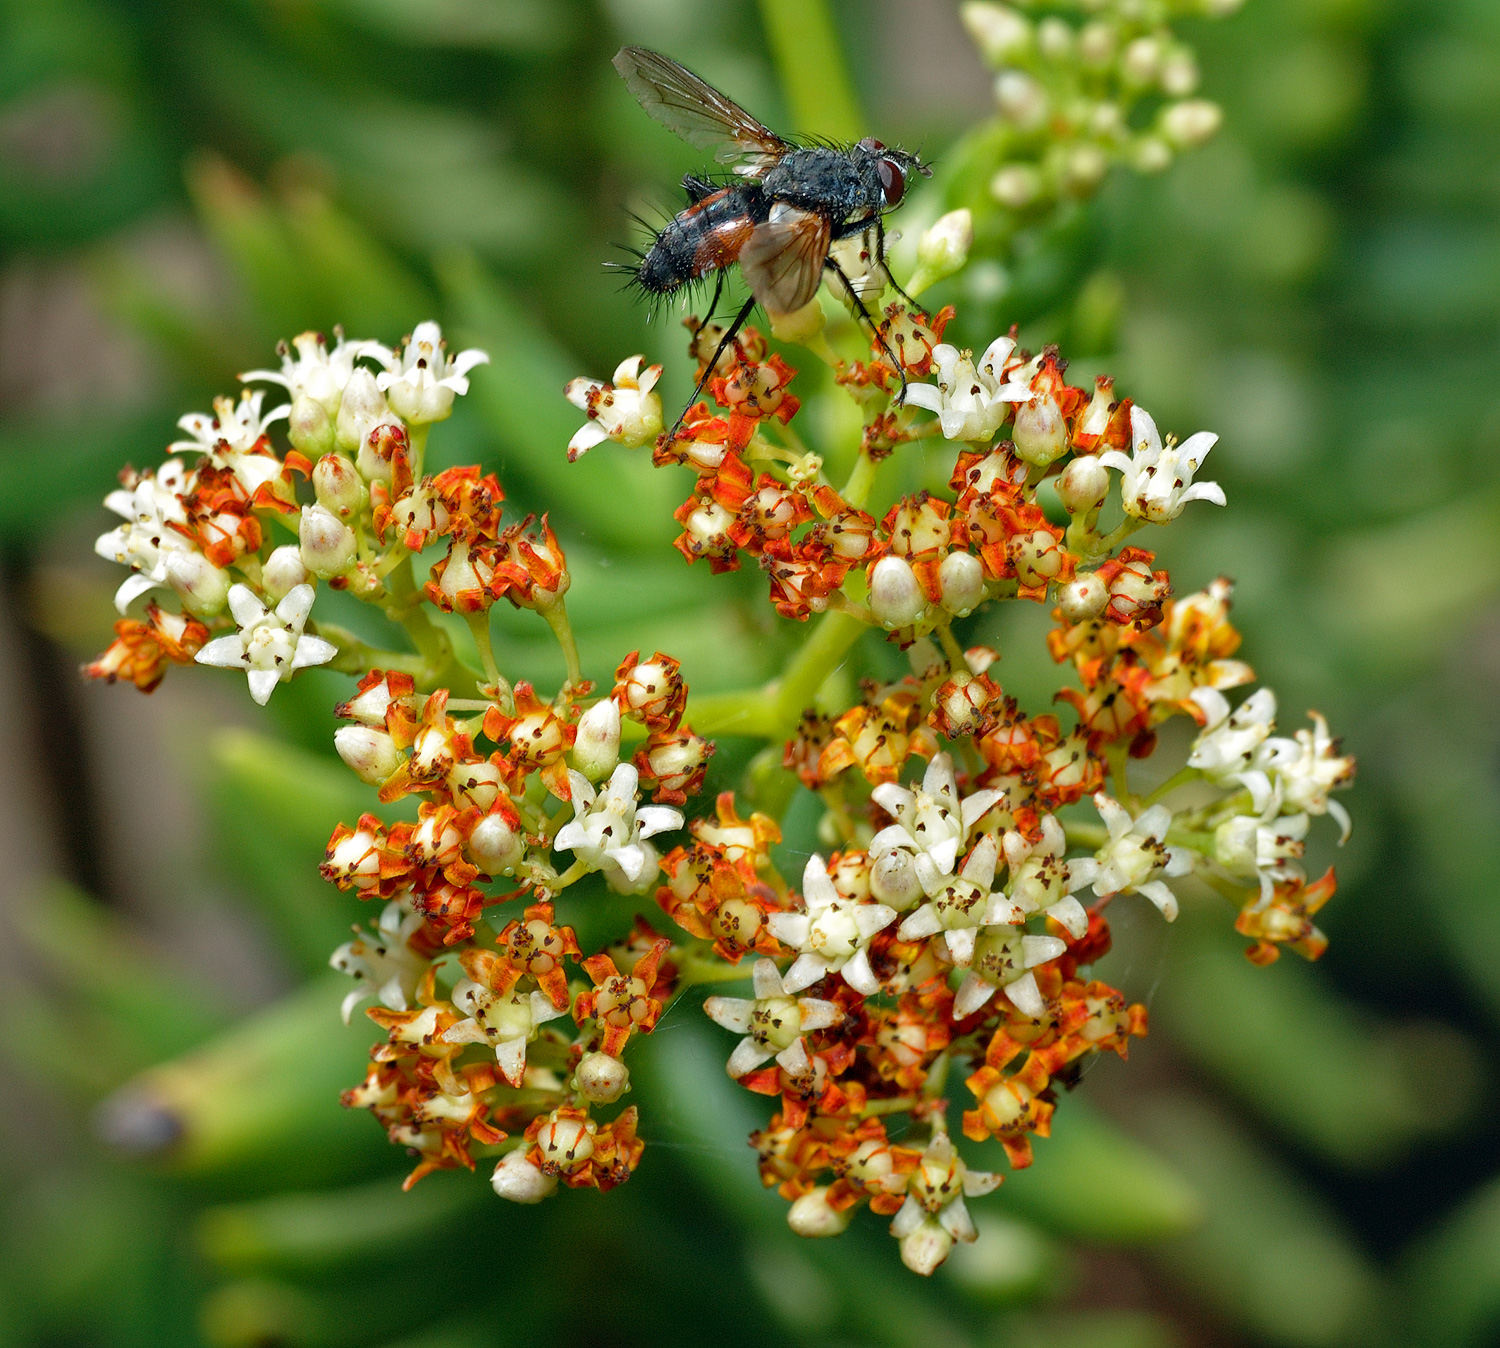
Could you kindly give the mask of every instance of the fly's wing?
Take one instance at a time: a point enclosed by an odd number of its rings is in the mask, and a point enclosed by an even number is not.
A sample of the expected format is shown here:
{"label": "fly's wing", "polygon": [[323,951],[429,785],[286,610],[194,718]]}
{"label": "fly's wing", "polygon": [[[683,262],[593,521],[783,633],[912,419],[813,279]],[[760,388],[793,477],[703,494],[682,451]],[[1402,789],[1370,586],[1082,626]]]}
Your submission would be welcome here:
{"label": "fly's wing", "polygon": [[748,159],[752,168],[774,161],[792,147],[738,105],[678,63],[654,51],[638,47],[624,47],[612,62],[646,113],[693,146],[714,151],[719,162]]}
{"label": "fly's wing", "polygon": [[807,304],[815,296],[830,246],[830,224],[823,216],[778,203],[766,221],[756,226],[741,249],[738,258],[744,278],[756,300],[772,315],[791,313]]}

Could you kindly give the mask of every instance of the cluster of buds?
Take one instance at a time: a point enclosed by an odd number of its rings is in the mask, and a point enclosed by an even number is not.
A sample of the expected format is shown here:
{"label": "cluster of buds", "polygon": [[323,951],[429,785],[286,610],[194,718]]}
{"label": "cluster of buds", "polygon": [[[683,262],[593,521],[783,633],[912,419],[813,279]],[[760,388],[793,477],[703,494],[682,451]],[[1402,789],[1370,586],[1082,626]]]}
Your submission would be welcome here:
{"label": "cluster of buds", "polygon": [[996,122],[986,145],[989,196],[1011,212],[1034,213],[1061,200],[1091,197],[1113,165],[1122,164],[1149,174],[1167,169],[1177,153],[1203,143],[1214,135],[1223,119],[1216,104],[1194,96],[1200,79],[1194,52],[1168,27],[1171,18],[1222,17],[1237,9],[1242,0],[1174,0],[1144,5],[1136,0],[1078,0],[1046,6],[1046,14],[1034,17],[1030,0],[1007,4],[969,0],[959,9],[965,26],[994,75]]}
{"label": "cluster of buds", "polygon": [[[321,870],[325,879],[376,910],[331,959],[353,982],[344,1019],[360,1005],[385,1034],[344,1103],[367,1110],[416,1161],[408,1179],[490,1158],[495,1193],[518,1203],[628,1181],[644,1154],[627,1057],[679,994],[700,983],[749,985],[702,1006],[732,1036],[727,1074],[776,1105],[751,1142],[797,1233],[836,1236],[864,1205],[887,1221],[907,1266],[926,1275],[977,1232],[965,1203],[997,1187],[1001,1175],[969,1168],[951,1131],[947,1093],[959,1089],[962,1138],[996,1140],[1020,1170],[1088,1058],[1146,1033],[1146,1011],[1093,973],[1111,945],[1107,905],[1137,895],[1170,922],[1182,903],[1231,895],[1257,963],[1288,947],[1314,959],[1327,943],[1311,919],[1333,892],[1333,872],[1310,884],[1299,860],[1313,818],[1349,819],[1330,795],[1354,774],[1323,722],[1278,737],[1271,691],[1227,698],[1253,679],[1230,621],[1227,580],[1179,599],[1151,553],[1125,540],[1224,492],[1194,478],[1215,437],[1173,440],[1105,378],[1074,388],[1056,349],[1028,353],[1010,332],[976,356],[941,340],[948,320],[892,304],[873,327],[869,359],[840,363],[833,383],[859,407],[864,424],[846,483],[835,487],[796,431],[795,370],[748,329],[714,367],[715,329],[689,324],[707,400],[665,433],[654,368],[627,359],[609,383],[575,379],[566,393],[589,417],[567,457],[612,441],[693,476],[677,550],[719,572],[757,561],[778,614],[813,628],[782,678],[695,704],[676,658],[630,651],[602,692],[583,676],[566,608],[568,560],[548,521],[502,522],[503,485],[476,466],[423,474],[426,437],[483,353],[446,357],[435,325],[423,325],[399,348],[303,335],[275,371],[244,376],[284,386],[293,401],[263,416],[259,392],[182,423],[190,435],[155,472],[127,473],[107,504],[124,519],[98,546],[133,569],[117,598],[122,612],[152,591],[176,590],[180,614],[149,602],[88,673],[153,688],[170,662],[241,668],[258,703],[299,668],[323,663],[358,680],[335,710],[334,749],[385,808],[406,801],[401,819],[371,811],[334,829]],[[957,629],[979,607],[1014,598],[1051,606],[1050,653],[1069,673],[1061,714],[1026,711],[995,680],[997,651],[960,641]],[[552,692],[506,678],[491,641],[489,608],[500,597],[541,617],[558,642],[568,675]],[[837,705],[807,706],[865,632],[906,651],[904,671]],[[367,603],[404,633],[389,650],[309,618],[319,582]],[[650,911],[591,950],[558,915],[566,891],[571,913],[613,891]],[[743,787],[703,799],[714,731],[769,740]],[[880,499],[880,470],[904,446],[944,463],[949,489]],[[787,867],[780,821],[799,785],[821,804],[818,850]],[[1199,727],[1184,763],[1156,763],[1159,726],[1182,715]],[[274,447],[270,427],[284,419],[291,447]],[[422,577],[417,554],[445,542]],[[459,654],[466,626],[479,667]],[[278,523],[299,541],[273,546]]]}

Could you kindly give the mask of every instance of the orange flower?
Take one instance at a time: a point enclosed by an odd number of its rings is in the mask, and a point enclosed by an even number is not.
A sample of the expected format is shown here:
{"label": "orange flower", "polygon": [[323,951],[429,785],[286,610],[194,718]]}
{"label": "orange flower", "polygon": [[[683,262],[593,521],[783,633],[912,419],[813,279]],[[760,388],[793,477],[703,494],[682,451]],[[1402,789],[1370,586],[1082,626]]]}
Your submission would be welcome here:
{"label": "orange flower", "polygon": [[580,1024],[589,1019],[597,1019],[603,1036],[600,1051],[618,1058],[632,1031],[650,1032],[661,1014],[662,1003],[650,995],[662,957],[672,944],[667,938],[659,938],[635,964],[629,976],[620,973],[613,959],[602,953],[582,960],[582,966],[595,985],[593,990],[580,993],[574,1003],[573,1018]]}

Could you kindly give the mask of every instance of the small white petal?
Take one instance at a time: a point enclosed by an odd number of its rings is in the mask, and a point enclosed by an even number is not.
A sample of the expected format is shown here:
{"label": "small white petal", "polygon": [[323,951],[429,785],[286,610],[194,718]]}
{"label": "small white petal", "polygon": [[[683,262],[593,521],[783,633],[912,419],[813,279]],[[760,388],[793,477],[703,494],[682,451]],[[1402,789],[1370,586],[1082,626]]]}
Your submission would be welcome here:
{"label": "small white petal", "polygon": [[953,1014],[954,1019],[963,1019],[977,1011],[988,1002],[996,990],[996,985],[985,980],[971,970],[960,987],[954,1003]]}
{"label": "small white petal", "polygon": [[801,1029],[804,1033],[826,1028],[839,1024],[845,1019],[845,1013],[837,1003],[815,998],[803,998],[798,1003],[801,1019]]}
{"label": "small white petal", "polygon": [[917,941],[935,934],[942,929],[942,924],[933,905],[927,903],[907,916],[898,929],[898,938],[905,942]]}
{"label": "small white petal", "polygon": [[723,1028],[735,1033],[745,1034],[749,1031],[755,1003],[747,999],[712,996],[705,999],[703,1006],[708,1017]]}
{"label": "small white petal", "polygon": [[1023,966],[1028,969],[1042,964],[1063,954],[1067,948],[1066,943],[1059,938],[1043,935],[1024,935],[1021,940]]}
{"label": "small white petal", "polygon": [[244,645],[240,636],[236,634],[217,638],[209,642],[198,651],[195,657],[197,663],[224,668],[244,668]]}
{"label": "small white petal", "polygon": [[880,985],[874,974],[869,961],[868,949],[862,946],[856,953],[842,968],[840,972],[845,982],[852,988],[866,996],[874,996],[880,991]]}
{"label": "small white petal", "polygon": [[829,967],[829,961],[820,955],[809,953],[799,956],[783,977],[783,985],[787,994],[794,994],[817,982],[827,974]]}
{"label": "small white petal", "polygon": [[1178,904],[1175,894],[1166,884],[1160,881],[1150,881],[1136,886],[1136,890],[1156,906],[1167,921],[1174,921],[1178,914]]}
{"label": "small white petal", "polygon": [[265,705],[280,680],[278,673],[274,671],[258,670],[252,669],[247,672],[249,689],[253,700],[260,705]]}
{"label": "small white petal", "polygon": [[1028,972],[1019,979],[1006,985],[1003,990],[1008,999],[1024,1014],[1038,1020],[1045,1014],[1045,1004],[1034,975]]}
{"label": "small white petal", "polygon": [[801,1076],[809,1072],[812,1064],[802,1040],[798,1038],[793,1044],[775,1055],[775,1059],[780,1067],[793,1076]]}
{"label": "small white petal", "polygon": [[786,995],[776,964],[770,958],[762,958],[757,960],[752,970],[752,986],[755,998],[763,1000]]}

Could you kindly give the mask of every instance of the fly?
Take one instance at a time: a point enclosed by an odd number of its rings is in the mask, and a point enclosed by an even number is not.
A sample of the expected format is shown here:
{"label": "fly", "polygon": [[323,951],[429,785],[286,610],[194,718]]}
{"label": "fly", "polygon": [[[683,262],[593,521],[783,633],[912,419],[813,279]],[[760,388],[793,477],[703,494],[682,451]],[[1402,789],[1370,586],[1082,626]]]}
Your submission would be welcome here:
{"label": "fly", "polygon": [[[712,274],[717,280],[710,314],[721,296],[726,270],[737,264],[751,295],[726,331],[689,402],[690,406],[758,303],[772,319],[795,312],[813,300],[825,270],[833,271],[854,298],[883,349],[886,342],[831,250],[832,243],[874,230],[876,258],[885,263],[884,214],[901,204],[910,172],[931,176],[931,169],[915,155],[867,137],[851,145],[795,144],[777,135],[716,89],[672,59],[642,47],[624,47],[612,62],[648,115],[697,148],[714,151],[718,162],[731,165],[738,180],[724,187],[694,174],[682,179],[690,203],[658,232],[634,270],[635,283],[647,293],[662,298]],[[903,367],[886,349],[899,375]]]}

